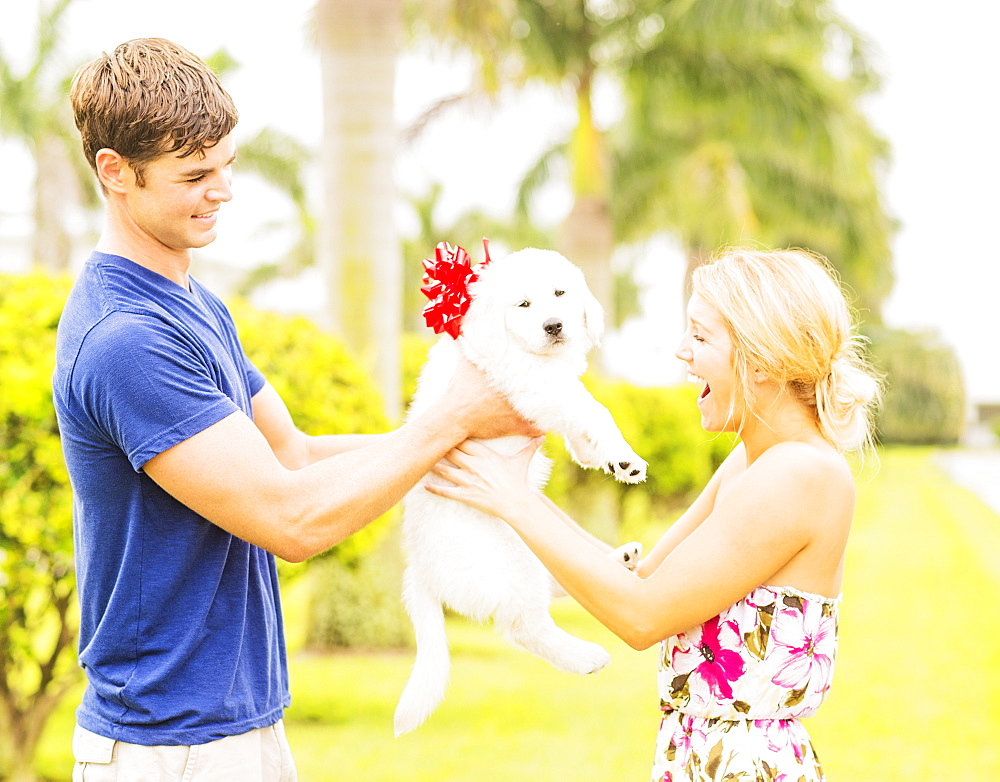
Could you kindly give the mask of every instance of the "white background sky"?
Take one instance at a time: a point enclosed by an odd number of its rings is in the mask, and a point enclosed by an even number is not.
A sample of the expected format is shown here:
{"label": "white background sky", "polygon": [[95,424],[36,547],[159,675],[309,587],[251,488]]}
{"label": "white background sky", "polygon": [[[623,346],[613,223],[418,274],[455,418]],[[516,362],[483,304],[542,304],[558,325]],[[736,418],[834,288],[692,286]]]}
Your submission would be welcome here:
{"label": "white background sky", "polygon": [[[1000,154],[997,125],[1000,106],[999,6],[979,0],[954,0],[947,4],[917,0],[902,4],[885,0],[834,0],[839,11],[870,39],[885,86],[865,106],[868,115],[893,146],[893,160],[885,188],[887,207],[903,224],[894,244],[897,284],[884,312],[891,325],[936,331],[958,350],[972,399],[1000,401],[1000,251],[993,239],[1000,212]],[[63,24],[66,69],[132,37],[170,37],[203,57],[224,46],[243,67],[225,81],[242,114],[237,138],[271,124],[315,147],[320,136],[319,73],[308,20],[314,0],[215,0],[177,0],[169,4],[149,4],[120,0],[76,0]],[[399,167],[401,186],[418,192],[434,179],[449,184],[442,208],[451,215],[470,203],[500,214],[509,212],[515,183],[534,157],[572,121],[571,110],[538,93],[520,99],[516,108],[499,115],[451,116],[404,155]],[[647,315],[608,346],[623,357],[636,357],[632,373],[637,380],[670,382],[678,378],[672,349],[680,328],[680,261],[669,247],[657,247],[641,270]],[[212,247],[212,255],[248,263],[265,261],[281,246],[255,232],[261,225],[291,215],[284,202],[239,176],[237,168],[237,197],[224,211],[221,239]],[[399,122],[406,123],[436,98],[461,89],[467,78],[460,66],[411,56],[400,70],[397,89]],[[0,146],[0,238],[26,229],[23,215],[29,211],[30,170],[24,149],[5,143]],[[7,57],[24,58],[33,40],[39,0],[0,0],[0,46]],[[556,220],[570,206],[565,192],[556,187],[548,192],[544,210]]]}

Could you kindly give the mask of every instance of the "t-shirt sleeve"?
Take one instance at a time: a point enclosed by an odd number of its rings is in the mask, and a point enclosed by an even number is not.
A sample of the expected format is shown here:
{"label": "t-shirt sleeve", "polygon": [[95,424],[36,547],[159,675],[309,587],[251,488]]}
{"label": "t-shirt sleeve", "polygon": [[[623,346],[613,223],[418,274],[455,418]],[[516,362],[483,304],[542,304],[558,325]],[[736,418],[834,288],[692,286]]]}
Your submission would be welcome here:
{"label": "t-shirt sleeve", "polygon": [[266,377],[244,353],[243,356],[245,370],[248,378],[250,394],[251,398],[257,394],[267,383]]}
{"label": "t-shirt sleeve", "polygon": [[[111,315],[89,333],[81,349],[74,371],[74,387],[93,425],[123,451],[137,473],[154,456],[197,434],[242,408],[220,388],[218,358],[210,356],[206,349],[155,317]],[[263,375],[244,358],[244,366],[240,368],[249,382],[263,384]]]}

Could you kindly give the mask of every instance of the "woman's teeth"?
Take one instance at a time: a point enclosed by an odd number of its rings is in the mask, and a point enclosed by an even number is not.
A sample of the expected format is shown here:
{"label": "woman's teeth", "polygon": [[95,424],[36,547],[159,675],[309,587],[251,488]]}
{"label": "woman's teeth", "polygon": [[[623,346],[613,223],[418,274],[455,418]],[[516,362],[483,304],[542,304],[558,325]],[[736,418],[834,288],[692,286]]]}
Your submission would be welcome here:
{"label": "woman's teeth", "polygon": [[692,373],[688,373],[688,379],[692,382],[703,384],[703,389],[700,395],[701,400],[707,397],[710,392],[710,386],[704,379]]}

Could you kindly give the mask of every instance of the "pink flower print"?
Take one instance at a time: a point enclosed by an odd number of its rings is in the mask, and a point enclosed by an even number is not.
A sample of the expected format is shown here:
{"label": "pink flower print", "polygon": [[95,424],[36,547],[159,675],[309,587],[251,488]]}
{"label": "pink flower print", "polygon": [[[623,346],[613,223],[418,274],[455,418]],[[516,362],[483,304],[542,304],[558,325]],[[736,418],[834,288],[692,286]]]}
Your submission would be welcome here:
{"label": "pink flower print", "polygon": [[794,744],[794,740],[791,729],[791,721],[786,719],[762,719],[760,720],[754,720],[754,727],[763,731],[769,747],[774,752],[780,752],[790,745]]}
{"label": "pink flower print", "polygon": [[685,715],[681,717],[679,724],[680,730],[670,739],[676,750],[675,762],[679,768],[684,768],[687,764],[693,747],[705,742],[707,738],[705,732],[697,728],[694,717]]}
{"label": "pink flower print", "polygon": [[772,589],[766,586],[761,586],[751,592],[741,603],[745,604],[756,611],[762,607],[771,606],[777,601],[777,593]]}
{"label": "pink flower print", "polygon": [[[763,730],[769,748],[772,752],[781,753],[790,747],[796,759],[797,763],[802,764],[805,757],[805,749],[795,728],[799,723],[789,719],[765,719],[761,720],[754,720],[754,727]],[[780,782],[787,779],[786,775],[782,774],[775,778],[774,782]]]}
{"label": "pink flower print", "polygon": [[835,646],[835,620],[833,616],[822,616],[822,606],[818,601],[803,601],[802,611],[781,611],[771,630],[771,637],[774,644],[772,659],[778,669],[772,679],[773,684],[793,690],[806,690],[814,681],[819,692],[829,688],[833,663],[831,654]]}
{"label": "pink flower print", "polygon": [[716,699],[733,700],[733,693],[730,683],[736,681],[744,672],[744,662],[738,651],[743,642],[735,621],[722,622],[717,616],[685,635],[685,645],[673,649],[672,668],[681,674],[693,672],[704,680]]}
{"label": "pink flower print", "polygon": [[760,624],[759,607],[752,602],[753,592],[751,595],[722,612],[719,616],[720,623],[727,623],[732,622],[742,635],[755,631]]}

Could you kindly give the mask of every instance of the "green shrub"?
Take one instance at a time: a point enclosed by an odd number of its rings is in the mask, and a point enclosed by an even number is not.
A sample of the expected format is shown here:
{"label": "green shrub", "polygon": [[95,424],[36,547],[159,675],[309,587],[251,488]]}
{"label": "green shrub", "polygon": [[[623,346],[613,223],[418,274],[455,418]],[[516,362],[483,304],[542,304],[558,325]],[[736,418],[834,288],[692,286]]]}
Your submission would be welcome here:
{"label": "green shrub", "polygon": [[54,367],[56,327],[70,281],[41,274],[24,275],[0,275],[0,478],[0,778],[26,774],[44,723],[66,689],[79,679],[74,645],[77,629],[70,486],[62,455],[51,395],[51,378]]}
{"label": "green shrub", "polygon": [[[713,472],[731,450],[735,441],[727,435],[711,435],[702,429],[696,402],[699,391],[691,384],[669,387],[638,387],[623,381],[588,375],[583,379],[590,392],[609,409],[623,433],[636,452],[650,464],[647,481],[640,486],[630,487],[619,484],[601,471],[585,470],[573,462],[558,436],[550,436],[544,450],[555,462],[546,493],[564,507],[578,509],[586,519],[594,491],[612,490],[610,496],[614,503],[641,504],[629,499],[630,495],[646,495],[653,506],[668,506],[680,504],[705,485]],[[404,408],[409,402],[432,340],[409,333],[404,339]]]}
{"label": "green shrub", "polygon": [[303,316],[286,316],[254,309],[240,300],[229,304],[245,351],[284,399],[298,427],[308,434],[368,433],[385,432],[388,427],[379,393],[374,383],[360,368],[339,339],[321,329]]}
{"label": "green shrub", "polygon": [[[299,428],[309,434],[376,433],[390,429],[376,386],[351,357],[342,342],[303,317],[289,317],[255,310],[240,301],[230,305],[245,351],[281,395]],[[398,525],[398,512],[389,512],[303,567],[279,564],[284,578],[308,572],[310,594],[308,613],[307,645],[313,648],[401,646],[409,642],[410,625],[400,603],[401,561],[386,554],[386,548],[399,547],[391,533]]]}
{"label": "green shrub", "polygon": [[599,470],[586,470],[575,464],[558,437],[549,437],[545,452],[555,460],[547,494],[573,517],[609,544],[636,537],[635,530],[655,519],[658,525],[669,519],[705,485],[717,467],[732,449],[734,441],[729,435],[713,435],[702,429],[696,403],[698,390],[690,384],[673,387],[638,387],[623,381],[587,376],[584,381],[593,395],[609,409],[626,439],[649,466],[646,483],[633,486],[621,484]]}
{"label": "green shrub", "polygon": [[[398,512],[393,512],[367,528],[389,532],[383,537],[367,541],[376,545],[364,546],[363,556],[321,558],[310,564],[308,577],[310,581],[309,624],[306,634],[306,646],[315,650],[335,648],[395,648],[412,646],[412,629],[401,600],[403,560],[399,535]],[[417,380],[433,338],[414,333],[404,333],[402,340],[402,410],[406,408],[416,389]],[[355,537],[366,535],[364,530]]]}
{"label": "green shrub", "polygon": [[401,409],[406,410],[415,392],[420,372],[426,360],[429,349],[436,342],[433,337],[418,333],[406,332],[403,336],[401,344],[403,364],[402,373],[402,404]]}
{"label": "green shrub", "polygon": [[938,335],[928,332],[912,332],[882,327],[869,327],[866,332],[871,341],[871,351],[875,365],[886,376],[886,390],[877,425],[880,441],[885,444],[929,444],[952,445],[958,442],[963,432],[966,402],[964,383],[959,362],[953,349],[943,343]]}
{"label": "green shrub", "polygon": [[311,598],[309,612],[310,622],[305,643],[312,649],[325,649],[334,647],[355,648],[395,648],[411,646],[413,642],[411,625],[401,602],[401,577],[403,562],[398,534],[390,534],[381,539],[377,546],[351,566],[333,557],[324,558],[311,565],[309,573]]}
{"label": "green shrub", "polygon": [[[245,353],[265,375],[284,400],[297,427],[308,434],[379,433],[389,429],[379,394],[372,380],[362,372],[341,341],[321,329],[308,319],[300,316],[291,317],[254,309],[242,301],[229,303]],[[386,517],[355,534],[333,549],[329,554],[352,566],[377,543],[390,524],[390,518]],[[283,566],[284,573],[294,570]]]}

